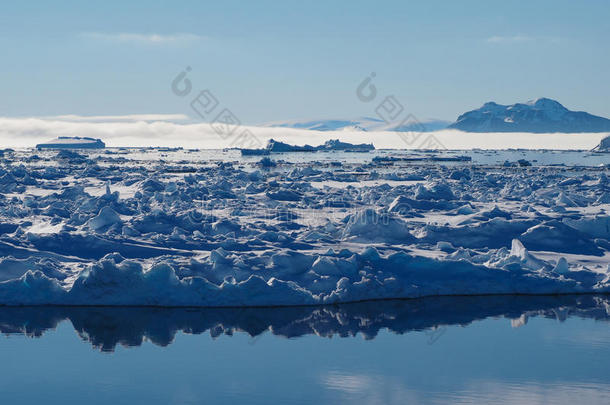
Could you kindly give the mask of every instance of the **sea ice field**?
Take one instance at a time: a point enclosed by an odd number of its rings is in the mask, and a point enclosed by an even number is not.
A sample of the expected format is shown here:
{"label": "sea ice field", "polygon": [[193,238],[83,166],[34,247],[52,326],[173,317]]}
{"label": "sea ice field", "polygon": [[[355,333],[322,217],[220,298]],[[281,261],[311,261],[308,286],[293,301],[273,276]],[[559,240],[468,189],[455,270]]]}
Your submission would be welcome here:
{"label": "sea ice field", "polygon": [[422,151],[378,150],[365,152],[327,151],[272,154],[268,156],[241,156],[239,150],[208,150],[160,148],[111,148],[99,150],[68,151],[19,149],[1,151],[0,181],[0,305],[107,305],[243,307],[334,304],[370,300],[455,295],[529,294],[602,294],[610,292],[610,178],[610,154],[583,151],[521,150]]}

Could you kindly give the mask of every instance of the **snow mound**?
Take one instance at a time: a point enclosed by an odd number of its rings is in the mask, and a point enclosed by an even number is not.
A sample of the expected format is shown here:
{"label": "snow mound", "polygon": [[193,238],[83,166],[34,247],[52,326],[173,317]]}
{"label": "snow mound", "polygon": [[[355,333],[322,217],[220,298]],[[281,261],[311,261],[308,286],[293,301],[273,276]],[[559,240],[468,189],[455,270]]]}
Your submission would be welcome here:
{"label": "snow mound", "polygon": [[106,206],[99,211],[98,215],[89,220],[86,225],[93,231],[98,232],[109,227],[123,225],[119,215],[111,208]]}
{"label": "snow mound", "polygon": [[381,242],[392,242],[406,244],[411,242],[415,239],[411,234],[408,226],[406,222],[390,213],[377,212],[375,209],[365,209],[347,217],[347,221],[345,229],[343,233],[343,239],[351,239],[360,241]]}

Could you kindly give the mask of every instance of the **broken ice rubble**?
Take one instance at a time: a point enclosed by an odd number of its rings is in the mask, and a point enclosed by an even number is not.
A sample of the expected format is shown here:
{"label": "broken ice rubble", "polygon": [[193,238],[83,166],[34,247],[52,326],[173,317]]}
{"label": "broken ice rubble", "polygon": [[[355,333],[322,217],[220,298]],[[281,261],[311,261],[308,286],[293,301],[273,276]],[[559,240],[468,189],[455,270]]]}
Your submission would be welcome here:
{"label": "broken ice rubble", "polygon": [[67,152],[25,150],[4,151],[0,174],[0,305],[62,304],[81,305],[238,306],[324,304],[386,298],[406,298],[441,295],[609,293],[608,252],[610,248],[609,184],[605,167],[489,165],[451,159],[442,164],[389,156],[382,151],[350,157],[333,152],[318,152],[316,156],[274,159],[266,166],[233,152],[138,149],[110,149]]}

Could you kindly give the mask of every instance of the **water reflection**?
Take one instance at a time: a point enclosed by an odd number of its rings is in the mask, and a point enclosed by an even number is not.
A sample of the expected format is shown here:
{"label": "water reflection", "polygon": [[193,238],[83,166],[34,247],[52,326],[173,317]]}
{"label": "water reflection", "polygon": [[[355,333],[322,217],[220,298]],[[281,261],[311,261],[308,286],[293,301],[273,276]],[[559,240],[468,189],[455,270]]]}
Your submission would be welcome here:
{"label": "water reflection", "polygon": [[413,331],[424,331],[429,345],[442,337],[447,325],[466,325],[474,321],[492,317],[502,317],[510,319],[513,327],[524,326],[530,317],[541,317],[552,318],[562,321],[573,316],[598,320],[608,320],[610,311],[610,296],[576,296],[499,296],[477,297],[440,297],[411,300],[399,300],[359,303],[319,307],[253,308],[172,308],[102,307],[0,307],[0,332],[7,334],[23,334],[34,337],[40,337],[47,331],[55,328],[61,322],[69,320],[80,337],[101,351],[113,351],[118,344],[127,347],[140,346],[146,339],[157,345],[166,346],[173,342],[176,333],[199,334],[209,331],[212,337],[242,333],[258,336],[268,331],[275,335],[290,338],[294,338],[307,335],[348,337],[360,334],[367,339],[374,339],[382,328],[400,335]]}

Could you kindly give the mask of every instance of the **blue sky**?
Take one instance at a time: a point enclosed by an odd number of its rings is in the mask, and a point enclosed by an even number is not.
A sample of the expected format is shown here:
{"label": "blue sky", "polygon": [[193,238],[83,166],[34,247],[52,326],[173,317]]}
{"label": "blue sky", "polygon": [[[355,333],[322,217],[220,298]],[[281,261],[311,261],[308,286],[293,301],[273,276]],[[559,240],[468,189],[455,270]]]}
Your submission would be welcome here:
{"label": "blue sky", "polygon": [[170,81],[187,66],[193,67],[190,76],[194,89],[208,88],[246,124],[286,119],[371,116],[373,107],[356,99],[355,90],[364,77],[375,71],[375,84],[382,95],[395,95],[416,117],[449,119],[491,100],[507,104],[543,96],[557,99],[568,107],[610,117],[610,41],[610,3],[606,1],[458,1],[327,1],[212,1],[137,1],[125,2],[39,1],[3,2],[0,6],[0,44],[3,54],[0,60],[0,116],[101,115],[156,113],[190,113],[188,103],[170,92]]}

